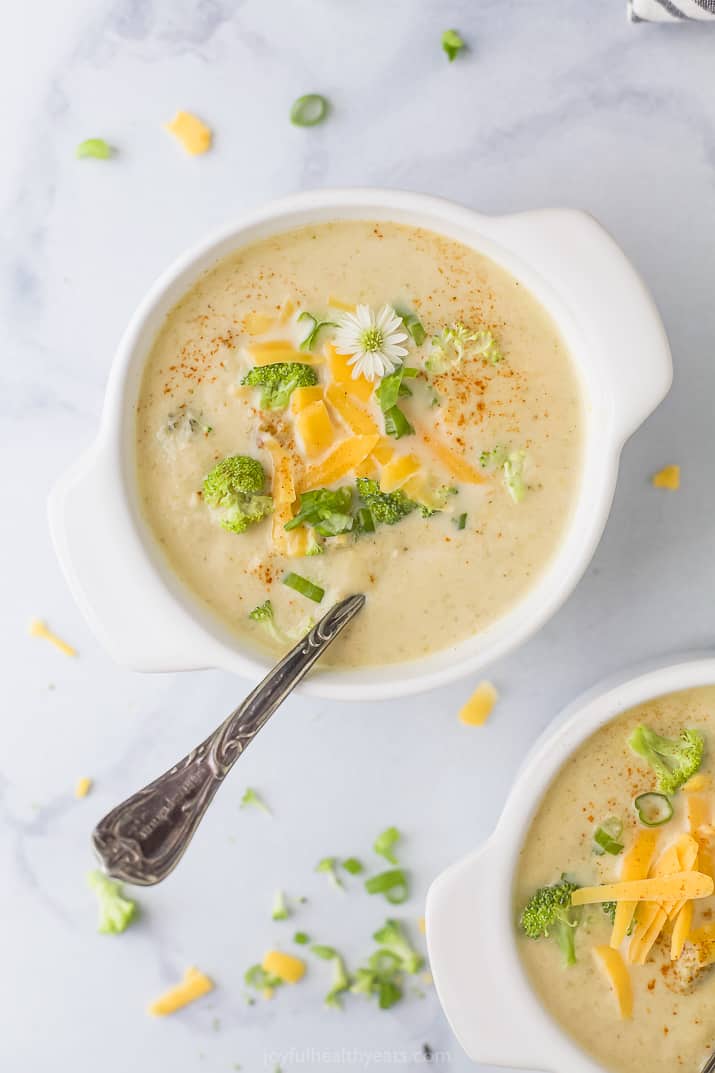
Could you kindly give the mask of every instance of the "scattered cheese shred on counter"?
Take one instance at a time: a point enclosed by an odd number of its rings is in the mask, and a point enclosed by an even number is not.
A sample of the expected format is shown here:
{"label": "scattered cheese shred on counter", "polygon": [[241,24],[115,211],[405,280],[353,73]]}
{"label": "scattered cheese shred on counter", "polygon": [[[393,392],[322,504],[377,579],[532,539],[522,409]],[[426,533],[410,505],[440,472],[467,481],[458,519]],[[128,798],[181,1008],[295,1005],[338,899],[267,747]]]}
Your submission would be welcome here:
{"label": "scattered cheese shred on counter", "polygon": [[213,990],[214,984],[206,975],[194,967],[190,967],[185,972],[184,977],[181,983],[171,988],[149,1005],[148,1012],[155,1016],[164,1016],[175,1012]]}
{"label": "scattered cheese shred on counter", "polygon": [[33,619],[30,624],[30,632],[31,636],[38,637],[47,640],[67,656],[72,657],[77,657],[77,650],[73,647],[64,641],[50,630],[45,623],[38,619]]}
{"label": "scattered cheese shred on counter", "polygon": [[482,681],[469,699],[459,711],[459,718],[462,723],[469,726],[481,726],[486,722],[493,709],[498,697],[498,692],[492,683],[488,681]]}
{"label": "scattered cheese shred on counter", "polygon": [[89,793],[93,784],[93,780],[88,777],[80,777],[76,783],[74,793],[76,798],[80,799],[86,797]]}
{"label": "scattered cheese shred on counter", "polygon": [[418,919],[418,929],[421,934],[426,934],[426,920],[424,916],[423,916]]}
{"label": "scattered cheese shred on counter", "polygon": [[680,466],[675,464],[666,466],[652,476],[651,482],[654,487],[674,491],[679,489],[680,485]]}
{"label": "scattered cheese shred on counter", "polygon": [[211,146],[212,138],[212,132],[197,116],[184,111],[178,111],[172,121],[166,124],[166,129],[178,139],[186,151],[191,155],[200,155],[208,151]]}
{"label": "scattered cheese shred on counter", "polygon": [[284,982],[292,984],[299,982],[304,976],[306,970],[305,961],[290,954],[286,954],[276,950],[271,950],[265,956],[262,963],[263,970],[270,975],[277,977]]}
{"label": "scattered cheese shred on counter", "polygon": [[612,987],[617,1000],[621,1019],[630,1019],[632,1015],[633,1003],[632,987],[628,971],[619,952],[606,945],[593,947],[593,952],[597,960],[606,974]]}

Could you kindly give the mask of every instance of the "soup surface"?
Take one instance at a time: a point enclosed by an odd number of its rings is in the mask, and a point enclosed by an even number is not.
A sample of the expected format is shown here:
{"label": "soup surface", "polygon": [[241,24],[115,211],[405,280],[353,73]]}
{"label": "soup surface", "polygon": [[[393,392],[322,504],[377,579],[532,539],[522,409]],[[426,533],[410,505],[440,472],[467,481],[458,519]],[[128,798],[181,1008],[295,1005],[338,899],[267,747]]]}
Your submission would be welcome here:
{"label": "soup surface", "polygon": [[[632,709],[598,731],[573,754],[552,783],[535,816],[520,857],[515,892],[517,916],[537,888],[558,883],[563,874],[580,886],[613,882],[619,879],[657,877],[691,869],[712,878],[715,845],[712,742],[715,729],[715,687],[705,687],[667,695]],[[631,918],[632,902],[619,921],[624,938],[614,934],[610,915],[598,902],[576,911],[575,964],[567,965],[553,931],[548,938],[518,937],[520,954],[535,991],[565,1031],[607,1068],[622,1073],[697,1073],[715,1043],[715,897],[707,896],[676,904],[662,900],[640,902]],[[647,761],[629,747],[629,737],[640,724],[670,739],[678,739],[685,728],[699,730],[706,746],[698,775],[667,796],[674,814],[667,820],[668,804],[651,796],[639,800],[640,814],[658,826],[646,827],[633,803],[637,797],[659,791],[659,779]],[[623,1012],[601,956],[613,939],[631,992],[632,1013]],[[605,827],[609,851],[600,853],[593,836]],[[635,842],[645,849],[638,864]]]}
{"label": "soup surface", "polygon": [[[343,221],[292,231],[239,250],[203,275],[167,316],[147,361],[137,405],[136,448],[140,497],[148,521],[176,575],[221,619],[254,647],[283,651],[335,601],[355,591],[368,595],[365,609],[329,653],[333,665],[373,665],[417,659],[487,628],[533,586],[559,544],[575,499],[581,463],[582,412],[577,375],[554,323],[533,296],[504,270],[472,249],[428,231],[387,223]],[[259,500],[204,479],[222,459],[247,455],[263,466],[265,487],[253,489]],[[283,363],[297,388],[266,368]],[[288,573],[298,575],[298,590],[284,583]],[[305,497],[320,488],[341,495]]]}

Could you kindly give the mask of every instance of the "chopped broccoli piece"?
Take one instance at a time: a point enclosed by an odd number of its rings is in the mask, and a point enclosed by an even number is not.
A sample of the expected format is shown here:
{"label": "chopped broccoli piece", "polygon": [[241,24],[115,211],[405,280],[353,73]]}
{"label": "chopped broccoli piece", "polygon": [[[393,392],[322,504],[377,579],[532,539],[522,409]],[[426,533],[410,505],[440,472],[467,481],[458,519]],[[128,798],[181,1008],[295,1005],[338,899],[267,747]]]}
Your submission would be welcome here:
{"label": "chopped broccoli piece", "polygon": [[352,509],[353,493],[350,487],[344,486],[335,490],[321,488],[302,493],[300,497],[300,506],[298,512],[283,528],[290,531],[302,524],[312,527],[319,535],[327,537],[350,531],[353,525]]}
{"label": "chopped broccoli piece", "polygon": [[125,931],[137,913],[137,906],[135,902],[123,896],[121,885],[97,869],[88,874],[87,879],[88,885],[97,895],[99,906],[99,917],[98,932],[105,934],[117,934]]}
{"label": "chopped broccoli piece", "polygon": [[480,457],[480,465],[484,468],[502,469],[505,485],[511,497],[516,503],[520,503],[525,497],[528,487],[524,479],[523,470],[526,457],[526,452],[522,450],[511,450],[503,445],[498,445],[489,451],[482,451]]}
{"label": "chopped broccoli piece", "polygon": [[296,944],[302,945],[306,945],[310,942],[310,938],[308,934],[302,931],[298,931],[294,933],[293,940]]}
{"label": "chopped broccoli piece", "polygon": [[441,38],[442,47],[447,56],[450,63],[454,61],[457,55],[467,46],[458,31],[453,29],[449,29],[444,31]]}
{"label": "chopped broccoli piece", "polygon": [[646,726],[642,725],[636,728],[631,735],[628,742],[632,750],[647,761],[658,777],[658,790],[667,795],[672,795],[698,771],[702,763],[705,743],[703,735],[698,729],[684,729],[678,739],[669,739],[659,735]]}
{"label": "chopped broccoli piece", "polygon": [[221,527],[231,532],[242,533],[251,525],[262,520],[273,508],[272,496],[261,494],[265,483],[265,475],[260,462],[250,457],[237,455],[225,458],[216,465],[205,478],[203,484],[203,497],[210,509],[216,512],[220,520]]}
{"label": "chopped broccoli piece", "polygon": [[417,375],[417,370],[402,365],[393,372],[384,377],[375,392],[377,398],[384,415],[385,429],[386,433],[398,439],[405,435],[414,434],[414,428],[397,404],[400,398],[410,396],[412,393],[409,387],[404,383],[404,379],[413,377]]}
{"label": "chopped broccoli piece", "polygon": [[287,920],[290,914],[283,891],[280,890],[275,893],[273,902],[272,913],[272,919],[275,921]]}
{"label": "chopped broccoli piece", "polygon": [[364,867],[361,861],[354,857],[350,857],[342,861],[342,866],[349,874],[354,875],[360,874],[364,871]]}
{"label": "chopped broccoli piece", "polygon": [[313,386],[319,382],[315,371],[310,365],[299,362],[279,362],[252,368],[241,380],[241,384],[258,388],[261,392],[261,405],[263,409],[283,409],[288,405],[292,392],[299,387]]}
{"label": "chopped broccoli piece", "polygon": [[376,839],[373,847],[375,852],[383,857],[393,864],[398,864],[397,859],[393,852],[393,847],[400,838],[400,833],[396,827],[391,826],[379,834]]}
{"label": "chopped broccoli piece", "polygon": [[176,411],[170,413],[164,423],[157,432],[157,437],[165,447],[186,447],[194,438],[199,433],[205,437],[209,435],[213,430],[212,426],[204,422],[201,415],[183,405]]}
{"label": "chopped broccoli piece", "polygon": [[543,887],[536,891],[529,900],[523,910],[520,919],[520,925],[523,931],[529,938],[536,939],[549,936],[553,933],[563,953],[565,964],[570,966],[576,962],[574,932],[578,924],[578,918],[571,906],[571,895],[579,886],[563,877],[559,883]]}
{"label": "chopped broccoli piece", "polygon": [[502,355],[491,331],[482,328],[471,333],[461,321],[455,321],[432,339],[431,351],[425,365],[428,371],[437,374],[443,373],[461,362],[467,348],[471,356],[482,356],[492,364],[498,364],[502,359]]}
{"label": "chopped broccoli piece", "polygon": [[340,995],[350,988],[351,981],[346,968],[345,963],[341,955],[336,952],[333,957],[333,978],[331,986],[324,1000],[325,1006],[331,1008],[341,1008]]}
{"label": "chopped broccoli piece", "polygon": [[272,815],[270,810],[257,792],[250,787],[245,790],[240,803],[241,808],[253,806],[263,811],[268,815]]}
{"label": "chopped broccoli piece", "polygon": [[424,962],[424,958],[411,946],[398,920],[388,919],[382,928],[375,932],[373,937],[383,951],[387,951],[399,960],[402,970],[410,974],[418,973]]}
{"label": "chopped broccoli piece", "polygon": [[339,889],[344,889],[344,885],[337,873],[337,859],[333,857],[326,857],[321,860],[316,867],[316,872],[327,874],[332,885]]}
{"label": "chopped broccoli piece", "polygon": [[[267,631],[277,643],[284,646],[289,645],[303,638],[315,625],[315,620],[311,617],[304,620],[296,630],[285,631],[279,628],[275,621],[275,614],[272,602],[268,599],[251,611],[248,618],[264,625]],[[318,554],[310,551],[306,554]]]}
{"label": "chopped broccoli piece", "polygon": [[368,508],[375,523],[392,525],[398,522],[417,508],[418,504],[411,500],[400,490],[389,493],[384,493],[380,491],[378,482],[369,478],[358,478],[356,482],[358,493],[365,506]]}

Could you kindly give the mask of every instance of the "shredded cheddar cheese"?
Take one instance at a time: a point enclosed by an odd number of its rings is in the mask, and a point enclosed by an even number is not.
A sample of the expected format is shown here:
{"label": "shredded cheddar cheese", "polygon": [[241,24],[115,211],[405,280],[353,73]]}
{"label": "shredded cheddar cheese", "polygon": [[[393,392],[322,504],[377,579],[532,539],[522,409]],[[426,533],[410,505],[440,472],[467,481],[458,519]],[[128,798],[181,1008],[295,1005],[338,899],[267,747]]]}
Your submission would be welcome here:
{"label": "shredded cheddar cheese", "polygon": [[270,975],[275,976],[286,983],[295,984],[303,978],[306,970],[306,966],[303,960],[292,955],[283,953],[277,950],[271,950],[265,956],[262,963],[263,970]]}
{"label": "shredded cheddar cheese", "polygon": [[607,945],[593,947],[593,953],[600,966],[607,975],[617,1001],[621,1019],[628,1019],[632,1018],[633,1004],[633,996],[631,982],[628,970],[619,952]]}
{"label": "shredded cheddar cheese", "polygon": [[88,777],[81,777],[76,781],[74,792],[76,798],[81,799],[86,797],[89,793],[93,784],[93,780]]}
{"label": "shredded cheddar cheese", "polygon": [[482,681],[472,695],[459,711],[459,720],[466,726],[481,726],[486,722],[493,709],[498,697],[498,692],[492,683],[488,681]]}
{"label": "shredded cheddar cheese", "polygon": [[178,984],[170,989],[149,1005],[148,1012],[155,1016],[165,1016],[175,1012],[213,990],[214,984],[206,975],[194,967],[190,967],[185,972],[183,980]]}
{"label": "shredded cheddar cheese", "polygon": [[76,649],[64,641],[49,629],[45,623],[37,619],[33,619],[30,624],[30,632],[31,636],[42,638],[48,641],[64,654],[70,657],[76,657],[78,653]]}
{"label": "shredded cheddar cheese", "polygon": [[166,124],[166,129],[176,137],[189,155],[201,155],[209,150],[212,140],[212,131],[199,118],[189,112],[178,111],[172,121]]}
{"label": "shredded cheddar cheese", "polygon": [[571,899],[574,906],[621,900],[642,902],[647,901],[672,900],[680,898],[703,898],[712,895],[714,886],[712,878],[697,872],[680,872],[672,875],[622,882],[609,883],[596,886],[579,888],[574,891]]}
{"label": "shredded cheddar cheese", "polygon": [[674,491],[679,489],[680,485],[680,465],[667,465],[652,476],[651,481],[652,485],[656,488]]}

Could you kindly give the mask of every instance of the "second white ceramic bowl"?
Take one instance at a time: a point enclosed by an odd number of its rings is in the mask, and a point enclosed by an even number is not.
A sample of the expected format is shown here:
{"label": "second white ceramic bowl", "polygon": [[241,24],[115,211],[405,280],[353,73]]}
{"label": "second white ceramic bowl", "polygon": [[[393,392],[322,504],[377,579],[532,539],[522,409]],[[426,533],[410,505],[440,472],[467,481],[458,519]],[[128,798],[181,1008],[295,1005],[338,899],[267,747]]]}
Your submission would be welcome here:
{"label": "second white ceramic bowl", "polygon": [[336,219],[388,220],[434,230],[475,248],[502,265],[534,293],[556,321],[577,366],[586,407],[586,438],[581,489],[567,532],[551,564],[521,602],[488,629],[458,645],[416,662],[376,668],[318,671],[305,682],[305,692],[342,700],[386,698],[422,692],[473,672],[521,643],[547,620],[570,593],[588,565],[608,517],[622,445],[668,392],[672,374],[670,351],[662,323],[645,286],[615,242],[590,216],[573,210],[550,210],[490,218],[444,200],[398,191],[354,189],[304,193],[269,205],[233,224],[182,257],[159,279],[134,315],[120,343],[109,380],[100,430],[95,446],[61,479],[50,497],[50,523],[55,546],[72,591],[94,631],[119,663],[140,670],[171,670],[219,667],[255,680],[268,670],[270,661],[251,652],[180,583],[162,557],[140,513],[135,478],[134,445],[135,406],[144,363],[166,314],[202,273],[232,251],[282,231]]}
{"label": "second white ceramic bowl", "polygon": [[604,1073],[604,1068],[572,1042],[541,1004],[528,981],[517,951],[512,892],[519,854],[533,816],[548,786],[572,753],[600,727],[631,707],[671,692],[715,683],[715,658],[687,656],[673,662],[622,675],[580,697],[561,714],[535,744],[518,775],[494,833],[481,848],[440,875],[428,891],[426,921],[430,965],[442,1006],[459,1041],[471,1059],[480,1063],[558,1073]]}

